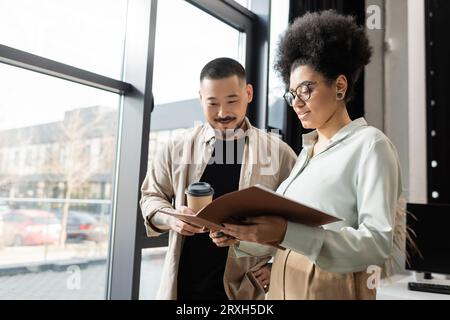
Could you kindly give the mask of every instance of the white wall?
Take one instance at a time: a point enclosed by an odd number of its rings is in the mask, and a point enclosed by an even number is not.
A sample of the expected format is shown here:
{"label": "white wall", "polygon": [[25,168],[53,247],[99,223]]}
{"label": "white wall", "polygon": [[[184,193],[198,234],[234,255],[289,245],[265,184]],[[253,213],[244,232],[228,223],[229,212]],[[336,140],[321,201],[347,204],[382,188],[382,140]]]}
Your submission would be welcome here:
{"label": "white wall", "polygon": [[[368,34],[374,49],[374,56],[370,65],[366,68],[365,83],[365,96],[366,118],[370,124],[375,126],[384,131],[393,142],[397,148],[402,168],[404,194],[408,202],[421,203],[426,203],[427,199],[426,126],[426,93],[425,70],[425,14],[424,1],[412,0],[366,0],[366,6],[375,4],[383,8],[383,30],[368,30]],[[401,253],[395,256],[401,267],[404,265],[404,257]],[[395,273],[403,273],[404,268],[395,268]]]}
{"label": "white wall", "polygon": [[371,62],[365,69],[365,103],[365,117],[369,124],[383,131],[384,131],[384,115],[385,111],[384,94],[384,45],[385,29],[384,24],[385,20],[384,9],[384,0],[366,0],[366,9],[375,4],[381,9],[382,29],[368,29],[367,32],[370,43],[374,49],[374,53],[372,57]]}
{"label": "white wall", "polygon": [[366,68],[365,83],[365,98],[366,118],[370,124],[384,131],[394,143],[398,151],[401,164],[405,195],[410,202],[423,203],[427,202],[426,123],[425,43],[425,10],[423,1],[413,0],[397,0],[393,1],[377,0],[366,0],[366,6],[377,5],[383,9],[383,30],[367,30],[374,52],[371,64]]}
{"label": "white wall", "polygon": [[408,66],[409,68],[408,57],[408,0],[397,0],[395,1],[386,1],[385,45],[385,103],[384,126],[385,131],[397,148],[402,168],[403,186],[405,190],[405,195],[409,196],[410,185],[409,168],[410,161],[409,148],[409,128],[408,115],[410,111],[408,97],[409,87]]}
{"label": "white wall", "polygon": [[409,123],[409,198],[410,202],[421,203],[427,203],[427,141],[426,120],[426,77],[425,20],[425,5],[424,1],[408,0],[408,43],[409,65],[409,115],[408,119]]}

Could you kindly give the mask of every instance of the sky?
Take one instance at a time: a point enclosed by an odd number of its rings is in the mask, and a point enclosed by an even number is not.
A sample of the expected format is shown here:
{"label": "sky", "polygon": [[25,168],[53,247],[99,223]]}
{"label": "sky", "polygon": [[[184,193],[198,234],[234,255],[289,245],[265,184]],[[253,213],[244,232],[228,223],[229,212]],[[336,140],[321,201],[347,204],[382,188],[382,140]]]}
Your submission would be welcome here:
{"label": "sky", "polygon": [[[121,77],[126,10],[126,1],[119,0],[0,0],[0,44],[22,50],[61,62],[119,79]],[[110,93],[18,68],[0,64],[0,130],[51,122],[63,119],[65,111],[81,107],[86,107],[98,104],[118,108],[118,96]]]}

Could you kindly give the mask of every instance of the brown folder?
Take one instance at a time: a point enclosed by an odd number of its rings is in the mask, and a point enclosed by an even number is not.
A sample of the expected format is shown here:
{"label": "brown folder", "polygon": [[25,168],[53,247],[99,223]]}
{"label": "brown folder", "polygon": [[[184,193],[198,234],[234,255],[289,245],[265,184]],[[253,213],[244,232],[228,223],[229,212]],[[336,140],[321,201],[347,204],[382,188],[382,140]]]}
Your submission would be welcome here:
{"label": "brown folder", "polygon": [[308,226],[315,227],[339,221],[340,219],[285,197],[261,185],[257,185],[245,189],[229,193],[216,199],[202,209],[195,215],[189,215],[169,212],[160,210],[163,213],[174,216],[183,221],[197,226],[206,228],[212,231],[216,231],[222,228],[221,224],[225,222],[229,223],[242,224],[245,217],[251,217],[269,215],[281,216],[290,221],[303,224]]}

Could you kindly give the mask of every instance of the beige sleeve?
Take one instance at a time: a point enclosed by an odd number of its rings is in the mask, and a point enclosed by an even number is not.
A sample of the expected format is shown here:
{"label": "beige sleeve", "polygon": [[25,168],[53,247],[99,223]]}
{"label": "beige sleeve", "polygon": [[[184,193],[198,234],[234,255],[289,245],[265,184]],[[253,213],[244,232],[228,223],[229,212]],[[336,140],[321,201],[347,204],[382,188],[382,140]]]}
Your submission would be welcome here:
{"label": "beige sleeve", "polygon": [[146,177],[141,188],[141,196],[140,205],[143,216],[147,234],[150,237],[159,235],[169,230],[168,225],[171,217],[158,212],[159,209],[172,209],[172,201],[174,194],[173,189],[171,151],[171,144],[167,144],[161,151],[156,154],[155,158],[150,165],[147,172]]}
{"label": "beige sleeve", "polygon": [[289,177],[290,174],[296,162],[297,158],[297,156],[293,150],[289,145],[284,142],[281,142],[280,151],[280,158],[281,158],[280,162],[279,183],[280,184]]}

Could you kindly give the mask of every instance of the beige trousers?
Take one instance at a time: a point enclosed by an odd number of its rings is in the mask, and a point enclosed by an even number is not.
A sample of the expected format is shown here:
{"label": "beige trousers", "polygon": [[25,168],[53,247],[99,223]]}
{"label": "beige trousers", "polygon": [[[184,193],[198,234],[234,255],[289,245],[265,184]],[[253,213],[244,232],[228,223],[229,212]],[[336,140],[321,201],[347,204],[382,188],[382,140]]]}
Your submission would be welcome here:
{"label": "beige trousers", "polygon": [[321,269],[312,263],[307,257],[290,250],[278,250],[273,264],[269,291],[267,297],[270,300],[375,300],[376,296],[376,289],[368,289],[367,280],[372,275],[364,272],[341,274],[328,272]]}

